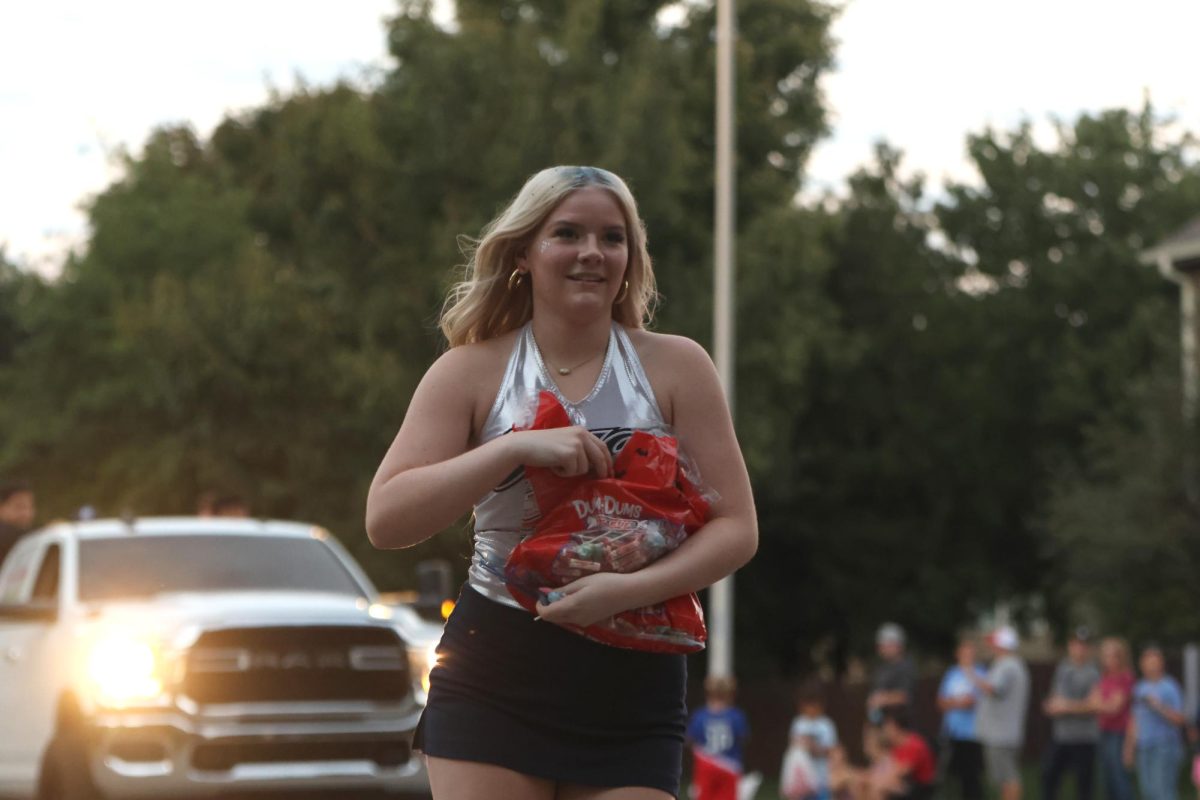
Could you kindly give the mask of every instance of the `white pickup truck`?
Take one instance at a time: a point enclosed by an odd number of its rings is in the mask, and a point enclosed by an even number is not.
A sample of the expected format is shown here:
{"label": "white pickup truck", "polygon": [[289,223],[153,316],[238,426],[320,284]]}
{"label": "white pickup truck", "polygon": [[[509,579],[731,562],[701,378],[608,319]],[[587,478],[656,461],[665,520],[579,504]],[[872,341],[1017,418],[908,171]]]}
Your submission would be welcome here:
{"label": "white pickup truck", "polygon": [[410,742],[424,699],[421,685],[438,629],[408,609],[382,605],[368,577],[332,536],[322,529],[297,523],[205,518],[152,518],[56,524],[21,539],[0,567],[0,796],[44,800],[109,800],[273,794],[287,796],[324,792],[343,798],[378,792],[428,797],[428,781]]}

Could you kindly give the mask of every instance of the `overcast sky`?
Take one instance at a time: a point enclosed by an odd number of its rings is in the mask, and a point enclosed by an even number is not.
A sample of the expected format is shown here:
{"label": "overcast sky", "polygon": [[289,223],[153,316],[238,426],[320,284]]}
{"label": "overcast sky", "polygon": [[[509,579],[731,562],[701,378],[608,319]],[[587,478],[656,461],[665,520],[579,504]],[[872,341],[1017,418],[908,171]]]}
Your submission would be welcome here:
{"label": "overcast sky", "polygon": [[[167,122],[188,122],[206,135],[226,111],[262,103],[272,87],[287,91],[299,76],[313,85],[388,67],[381,20],[395,8],[395,0],[217,0],[201,4],[153,0],[42,0],[0,3],[0,243],[19,261],[51,271],[65,249],[87,236],[78,203],[101,189],[115,176],[107,153],[123,146],[136,151],[152,127]],[[966,134],[989,124],[1009,128],[1025,116],[1039,122],[1115,106],[1138,108],[1147,89],[1159,110],[1176,114],[1185,127],[1200,133],[1200,103],[1190,57],[1200,25],[1200,3],[1189,0],[1110,0],[851,0],[836,24],[837,70],[824,81],[835,129],[809,165],[809,191],[838,190],[845,175],[869,158],[875,141],[884,137],[907,153],[906,164],[934,178],[971,179],[962,154]]]}

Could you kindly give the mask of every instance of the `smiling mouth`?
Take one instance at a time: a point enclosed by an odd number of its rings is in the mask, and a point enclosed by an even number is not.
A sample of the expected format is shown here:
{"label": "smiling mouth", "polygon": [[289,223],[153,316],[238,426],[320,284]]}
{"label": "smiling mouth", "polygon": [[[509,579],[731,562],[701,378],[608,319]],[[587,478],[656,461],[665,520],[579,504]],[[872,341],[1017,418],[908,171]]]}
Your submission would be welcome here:
{"label": "smiling mouth", "polygon": [[606,281],[603,277],[599,276],[583,275],[574,275],[566,277],[568,280],[585,283],[592,283],[596,284],[605,283]]}

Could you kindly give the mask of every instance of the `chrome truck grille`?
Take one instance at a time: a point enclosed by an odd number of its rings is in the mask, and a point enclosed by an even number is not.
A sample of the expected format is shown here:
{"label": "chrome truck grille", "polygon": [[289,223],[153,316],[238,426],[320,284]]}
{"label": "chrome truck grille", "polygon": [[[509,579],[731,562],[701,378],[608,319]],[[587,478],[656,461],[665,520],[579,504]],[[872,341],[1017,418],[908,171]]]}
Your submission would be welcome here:
{"label": "chrome truck grille", "polygon": [[298,626],[294,627],[234,628],[203,633],[188,653],[181,693],[198,704],[343,700],[399,701],[412,691],[405,645],[393,630],[381,627],[357,626]]}
{"label": "chrome truck grille", "polygon": [[274,763],[351,760],[370,761],[381,767],[396,768],[405,765],[412,756],[408,736],[390,736],[339,742],[304,742],[233,740],[198,745],[193,753],[192,764],[195,769],[205,771],[227,771],[243,763]]}

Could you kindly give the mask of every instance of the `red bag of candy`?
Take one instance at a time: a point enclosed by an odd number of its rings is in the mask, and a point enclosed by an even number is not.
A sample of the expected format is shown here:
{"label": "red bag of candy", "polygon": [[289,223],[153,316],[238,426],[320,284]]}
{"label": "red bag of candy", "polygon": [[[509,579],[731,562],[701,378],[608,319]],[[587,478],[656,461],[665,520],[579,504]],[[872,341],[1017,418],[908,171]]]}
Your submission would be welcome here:
{"label": "red bag of candy", "polygon": [[[634,430],[614,457],[612,477],[598,479],[585,476],[561,477],[546,468],[526,467],[539,515],[531,534],[514,549],[505,565],[505,579],[510,593],[524,607],[533,612],[539,599],[554,602],[557,592],[542,593],[543,588],[557,588],[593,572],[634,572],[672,550],[707,521],[715,494],[701,484],[697,471],[679,451],[677,440],[664,430]],[[567,626],[588,638],[614,646],[654,652],[687,653],[702,649],[707,635],[701,606],[694,593],[651,606],[622,612],[606,621],[582,628]],[[541,392],[530,429],[547,429],[573,425],[571,418],[552,393]]]}

